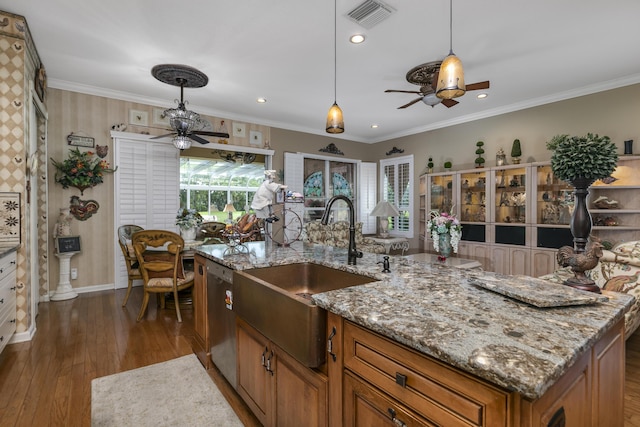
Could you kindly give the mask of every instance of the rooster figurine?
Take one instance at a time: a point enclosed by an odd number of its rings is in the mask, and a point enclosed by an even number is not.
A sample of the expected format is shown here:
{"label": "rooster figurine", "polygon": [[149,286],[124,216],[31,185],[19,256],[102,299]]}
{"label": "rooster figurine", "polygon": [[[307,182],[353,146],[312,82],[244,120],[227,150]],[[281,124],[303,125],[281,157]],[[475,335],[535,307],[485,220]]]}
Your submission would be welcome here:
{"label": "rooster figurine", "polygon": [[587,244],[584,253],[576,253],[573,247],[568,246],[564,246],[559,249],[557,255],[558,264],[563,267],[571,267],[571,270],[574,272],[575,278],[568,279],[565,284],[581,289],[600,293],[599,287],[595,285],[594,281],[589,278],[585,275],[585,271],[595,268],[598,263],[599,259],[603,254],[602,250],[603,246],[598,240],[591,238]]}
{"label": "rooster figurine", "polygon": [[70,213],[77,219],[81,221],[85,221],[98,211],[99,205],[97,201],[93,200],[82,200],[77,196],[72,196],[70,202]]}

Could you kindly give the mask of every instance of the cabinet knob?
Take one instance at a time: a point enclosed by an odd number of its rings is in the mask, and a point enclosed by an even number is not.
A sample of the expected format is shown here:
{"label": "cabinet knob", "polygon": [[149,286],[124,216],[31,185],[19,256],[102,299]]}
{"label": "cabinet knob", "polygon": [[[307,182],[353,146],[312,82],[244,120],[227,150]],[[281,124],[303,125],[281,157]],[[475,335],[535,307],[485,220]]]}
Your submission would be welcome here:
{"label": "cabinet knob", "polygon": [[0,299],[0,304],[3,304],[4,302],[4,298]]}
{"label": "cabinet knob", "polygon": [[399,373],[396,373],[395,379],[396,377],[396,383],[401,386],[401,387],[406,388],[407,378],[407,376]]}

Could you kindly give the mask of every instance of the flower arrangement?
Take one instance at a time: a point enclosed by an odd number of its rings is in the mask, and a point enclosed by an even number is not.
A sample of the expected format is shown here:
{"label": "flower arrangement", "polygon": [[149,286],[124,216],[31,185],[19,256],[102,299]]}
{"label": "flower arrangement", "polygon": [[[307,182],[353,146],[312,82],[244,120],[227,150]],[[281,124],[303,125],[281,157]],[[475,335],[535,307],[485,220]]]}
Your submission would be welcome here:
{"label": "flower arrangement", "polygon": [[439,235],[448,233],[451,238],[450,240],[454,253],[458,253],[458,244],[460,240],[462,232],[462,227],[459,221],[454,214],[435,210],[430,212],[430,218],[427,224],[428,231],[431,233],[435,250],[439,252],[440,251],[439,244]]}
{"label": "flower arrangement", "polygon": [[180,208],[177,213],[176,220],[175,224],[183,230],[187,230],[195,227],[202,223],[204,219],[197,210],[194,209]]}
{"label": "flower arrangement", "polygon": [[93,187],[103,182],[103,177],[104,173],[113,173],[118,169],[109,169],[109,163],[94,156],[94,153],[90,151],[82,152],[78,149],[69,151],[69,157],[60,163],[51,158],[52,164],[56,167],[55,181],[62,184],[63,188],[75,187],[81,190],[81,195],[86,188]]}

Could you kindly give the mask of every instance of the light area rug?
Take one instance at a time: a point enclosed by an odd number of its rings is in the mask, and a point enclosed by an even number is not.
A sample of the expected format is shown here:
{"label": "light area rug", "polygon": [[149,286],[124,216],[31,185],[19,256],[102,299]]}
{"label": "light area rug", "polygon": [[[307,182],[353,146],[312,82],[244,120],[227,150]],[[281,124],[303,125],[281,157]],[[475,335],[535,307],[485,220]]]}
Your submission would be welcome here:
{"label": "light area rug", "polygon": [[180,358],[92,380],[91,415],[93,427],[120,426],[218,426],[230,427],[243,425],[233,410],[200,363],[195,355],[191,354]]}

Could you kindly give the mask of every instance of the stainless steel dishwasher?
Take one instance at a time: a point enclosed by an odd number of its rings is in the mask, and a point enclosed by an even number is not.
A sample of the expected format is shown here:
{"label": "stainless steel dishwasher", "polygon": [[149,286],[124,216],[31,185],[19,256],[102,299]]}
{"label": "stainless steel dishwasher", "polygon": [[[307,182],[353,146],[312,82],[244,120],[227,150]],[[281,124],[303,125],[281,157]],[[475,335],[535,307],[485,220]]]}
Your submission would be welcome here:
{"label": "stainless steel dishwasher", "polygon": [[233,270],[208,259],[207,264],[207,284],[209,331],[211,346],[211,360],[235,389],[237,385],[236,364],[236,338],[235,313],[233,309],[233,294],[232,290]]}

